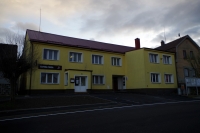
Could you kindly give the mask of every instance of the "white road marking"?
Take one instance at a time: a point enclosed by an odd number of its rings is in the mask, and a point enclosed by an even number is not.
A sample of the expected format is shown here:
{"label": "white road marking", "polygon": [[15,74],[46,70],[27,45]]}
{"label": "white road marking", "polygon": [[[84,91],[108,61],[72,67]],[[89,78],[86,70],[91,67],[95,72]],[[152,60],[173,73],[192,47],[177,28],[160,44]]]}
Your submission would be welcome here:
{"label": "white road marking", "polygon": [[62,115],[66,114],[70,114],[81,113],[88,112],[101,111],[105,110],[120,109],[125,108],[138,107],[147,106],[160,105],[169,104],[184,103],[199,102],[200,102],[200,100],[194,100],[190,101],[180,101],[170,102],[160,103],[144,104],[138,105],[122,106],[118,107],[104,108],[100,109],[84,110],[80,111],[68,112],[59,113],[51,114],[42,115],[32,116],[23,117],[15,118],[6,119],[0,120],[0,122],[10,121],[17,120],[25,119],[36,118],[50,116]]}
{"label": "white road marking", "polygon": [[66,106],[62,106],[48,107],[35,108],[23,109],[9,110],[0,111],[0,113],[5,112],[9,112],[22,111],[33,110],[46,109],[51,109],[62,108],[73,107],[84,106],[88,106],[92,105],[90,106],[95,105],[107,104],[118,103],[116,102],[111,101],[113,102],[103,103],[89,104],[75,105]]}

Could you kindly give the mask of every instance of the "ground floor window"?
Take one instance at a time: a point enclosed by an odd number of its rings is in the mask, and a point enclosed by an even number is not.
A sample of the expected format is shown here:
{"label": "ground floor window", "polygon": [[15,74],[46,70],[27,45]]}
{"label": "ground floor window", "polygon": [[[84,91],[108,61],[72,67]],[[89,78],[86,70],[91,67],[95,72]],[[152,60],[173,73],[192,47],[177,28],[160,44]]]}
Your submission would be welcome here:
{"label": "ground floor window", "polygon": [[154,83],[160,83],[160,74],[158,73],[151,73],[151,82]]}
{"label": "ground floor window", "polygon": [[58,84],[59,82],[59,73],[41,73],[41,83],[44,84]]}
{"label": "ground floor window", "polygon": [[171,74],[166,74],[164,75],[165,81],[165,83],[173,83],[173,75]]}
{"label": "ground floor window", "polygon": [[98,75],[93,75],[93,84],[104,84],[104,76]]}

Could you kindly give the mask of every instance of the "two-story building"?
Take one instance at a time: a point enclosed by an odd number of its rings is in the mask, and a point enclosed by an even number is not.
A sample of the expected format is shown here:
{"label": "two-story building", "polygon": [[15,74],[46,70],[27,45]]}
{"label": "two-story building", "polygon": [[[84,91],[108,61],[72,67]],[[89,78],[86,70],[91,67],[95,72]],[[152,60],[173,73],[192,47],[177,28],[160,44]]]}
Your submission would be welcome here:
{"label": "two-story building", "polygon": [[173,52],[177,53],[176,54],[175,58],[176,62],[177,76],[178,82],[178,86],[182,88],[183,90],[185,87],[185,78],[188,77],[196,77],[196,73],[191,64],[189,60],[195,57],[199,54],[199,50],[200,50],[198,45],[193,40],[189,35],[187,35],[182,37],[181,37],[171,42],[165,44],[165,42],[163,41],[161,41],[161,46],[160,46],[154,49],[159,50],[163,50]]}
{"label": "two-story building", "polygon": [[177,88],[176,74],[174,53],[170,52],[145,48],[140,48],[140,40],[135,38],[135,47],[130,47],[118,45],[99,42],[90,40],[86,40],[74,38],[52,34],[30,30],[27,30],[26,35],[26,46],[32,56],[35,67],[31,71],[26,73],[25,88],[27,90],[60,90],[65,91],[70,90],[76,92],[83,92],[99,90],[146,90],[154,89],[159,90],[168,89],[172,90]]}

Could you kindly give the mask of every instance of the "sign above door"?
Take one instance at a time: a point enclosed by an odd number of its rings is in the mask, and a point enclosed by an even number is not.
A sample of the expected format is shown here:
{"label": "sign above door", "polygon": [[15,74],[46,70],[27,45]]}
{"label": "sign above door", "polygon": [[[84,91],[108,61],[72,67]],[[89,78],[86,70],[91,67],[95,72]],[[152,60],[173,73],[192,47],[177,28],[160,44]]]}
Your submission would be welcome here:
{"label": "sign above door", "polygon": [[62,70],[62,66],[58,65],[50,65],[38,64],[38,69],[44,69],[57,70]]}

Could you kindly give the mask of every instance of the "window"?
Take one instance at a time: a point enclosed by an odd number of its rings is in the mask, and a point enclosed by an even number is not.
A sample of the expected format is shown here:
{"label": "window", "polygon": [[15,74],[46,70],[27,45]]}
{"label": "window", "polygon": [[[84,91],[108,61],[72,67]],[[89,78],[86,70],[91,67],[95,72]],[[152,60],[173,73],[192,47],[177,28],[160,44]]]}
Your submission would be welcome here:
{"label": "window", "polygon": [[194,68],[192,71],[192,76],[195,77],[196,77],[196,72]]}
{"label": "window", "polygon": [[189,76],[189,71],[186,67],[184,70],[184,74],[186,78],[187,77]]}
{"label": "window", "polygon": [[163,63],[166,64],[171,64],[171,56],[163,55]]}
{"label": "window", "polygon": [[165,81],[165,83],[173,83],[173,75],[171,74],[166,74],[164,75]]}
{"label": "window", "polygon": [[92,55],[92,63],[95,64],[103,64],[103,56],[99,55]]}
{"label": "window", "polygon": [[194,58],[193,51],[190,51],[190,58]]}
{"label": "window", "polygon": [[121,58],[113,57],[112,58],[112,65],[115,66],[121,66]]}
{"label": "window", "polygon": [[48,60],[58,60],[58,50],[56,50],[44,49],[43,54],[43,59]]}
{"label": "window", "polygon": [[104,76],[97,75],[93,75],[93,84],[104,84]]}
{"label": "window", "polygon": [[159,83],[160,81],[160,74],[156,73],[151,73],[151,82],[154,83]]}
{"label": "window", "polygon": [[149,54],[150,62],[153,63],[159,63],[158,56],[158,54]]}
{"label": "window", "polygon": [[186,59],[187,57],[186,50],[183,50],[183,58]]}
{"label": "window", "polygon": [[68,73],[65,73],[65,85],[68,85]]}
{"label": "window", "polygon": [[69,58],[70,62],[82,62],[82,53],[70,52],[70,54]]}
{"label": "window", "polygon": [[59,82],[59,73],[41,73],[41,83],[44,84],[58,84]]}

